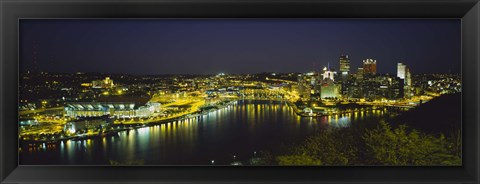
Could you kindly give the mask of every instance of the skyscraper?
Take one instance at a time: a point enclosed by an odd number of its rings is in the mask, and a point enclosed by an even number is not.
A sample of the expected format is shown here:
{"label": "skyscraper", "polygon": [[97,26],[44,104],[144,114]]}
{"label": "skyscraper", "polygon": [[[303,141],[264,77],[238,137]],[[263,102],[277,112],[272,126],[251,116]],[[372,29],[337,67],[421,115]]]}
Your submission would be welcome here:
{"label": "skyscraper", "polygon": [[402,63],[398,63],[397,66],[397,77],[399,77],[401,79],[405,79],[405,71],[406,65],[405,65]]}
{"label": "skyscraper", "polygon": [[411,97],[411,86],[412,84],[411,79],[411,75],[410,71],[408,67],[402,63],[398,63],[397,66],[397,77],[404,80],[404,96],[407,97]]}
{"label": "skyscraper", "polygon": [[350,71],[350,60],[348,55],[341,55],[339,59],[340,71],[342,75],[345,75],[349,73]]}
{"label": "skyscraper", "polygon": [[364,74],[376,74],[376,60],[370,59],[365,59],[367,60],[363,60],[363,68],[364,70],[363,69]]}
{"label": "skyscraper", "polygon": [[334,81],[334,77],[336,73],[334,71],[330,71],[330,69],[326,67],[324,67],[323,72],[321,75],[323,76],[322,80],[330,80]]}
{"label": "skyscraper", "polygon": [[356,72],[355,76],[357,79],[358,80],[362,80],[363,78],[364,72],[364,68],[358,68],[357,73]]}
{"label": "skyscraper", "polygon": [[412,95],[412,87],[411,76],[410,69],[407,67],[406,66],[405,73],[405,81],[404,79],[405,85],[405,90],[404,88],[405,97],[410,98]]}

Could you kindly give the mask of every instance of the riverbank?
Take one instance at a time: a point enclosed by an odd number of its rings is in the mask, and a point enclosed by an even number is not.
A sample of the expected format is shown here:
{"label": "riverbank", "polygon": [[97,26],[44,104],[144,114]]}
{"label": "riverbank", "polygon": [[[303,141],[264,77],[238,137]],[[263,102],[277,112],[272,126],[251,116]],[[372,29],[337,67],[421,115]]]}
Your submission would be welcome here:
{"label": "riverbank", "polygon": [[221,105],[216,105],[212,108],[208,110],[202,111],[192,114],[187,114],[182,116],[170,118],[162,120],[155,121],[149,122],[134,122],[126,124],[122,123],[116,124],[111,125],[112,129],[107,132],[103,133],[96,132],[89,134],[84,134],[69,136],[64,136],[64,137],[47,140],[36,140],[20,139],[20,141],[29,144],[57,143],[62,141],[71,140],[75,141],[79,140],[83,140],[104,137],[117,136],[119,132],[136,129],[140,128],[166,124],[174,122],[181,121],[189,119],[197,119],[204,115],[211,113],[237,103],[237,100],[233,100],[226,102],[219,104]]}
{"label": "riverbank", "polygon": [[[115,160],[119,162],[126,162],[133,159],[144,159],[146,165],[178,165],[191,164],[200,165],[211,164],[211,160],[215,160],[215,165],[229,165],[232,161],[233,155],[236,155],[235,161],[242,161],[243,165],[248,165],[247,160],[256,152],[259,157],[261,150],[281,151],[283,145],[298,142],[323,129],[329,129],[333,127],[356,126],[375,126],[383,116],[381,113],[361,113],[329,118],[301,118],[293,112],[293,109],[284,102],[259,100],[239,100],[236,105],[215,111],[214,110],[198,119],[175,122],[163,125],[153,126],[147,125],[141,128],[128,131],[119,132],[117,136],[97,138],[93,137],[86,140],[66,141],[42,145],[38,143],[31,147],[26,144],[22,144],[22,151],[20,156],[23,164],[109,164],[109,160]],[[119,125],[119,131],[123,128]],[[130,127],[126,125],[125,130]]]}
{"label": "riverbank", "polygon": [[121,123],[114,123],[111,127],[112,129],[107,132],[103,133],[95,132],[88,134],[84,134],[69,136],[64,136],[60,138],[49,139],[35,140],[21,140],[24,141],[34,143],[51,143],[63,141],[68,140],[81,140],[112,136],[116,136],[119,132],[141,128],[171,123],[185,120],[189,120],[201,118],[201,116],[207,115],[221,109],[226,108],[239,102],[240,101],[268,101],[279,102],[284,103],[293,109],[296,115],[302,117],[314,117],[331,116],[343,114],[348,113],[352,113],[369,111],[378,109],[374,106],[368,106],[362,105],[356,108],[349,108],[345,110],[339,110],[339,111],[322,114],[315,114],[314,116],[306,114],[301,110],[293,103],[288,101],[282,100],[251,100],[233,99],[231,100],[223,101],[220,103],[213,105],[206,108],[200,108],[201,110],[192,113],[174,117],[162,120],[150,121],[137,122]]}
{"label": "riverbank", "polygon": [[[299,116],[304,117],[321,117],[326,116],[339,115],[349,113],[355,113],[362,112],[387,108],[388,107],[384,106],[364,105],[354,104],[358,106],[352,107],[341,107],[343,108],[345,109],[341,110],[340,111],[338,107],[331,107],[327,106],[319,107],[305,107],[310,109],[312,111],[308,113],[303,111],[305,110],[304,109],[300,109],[297,105],[291,102],[287,102],[288,105],[293,108],[295,113]],[[317,110],[317,108],[330,109],[325,112],[321,112]]]}

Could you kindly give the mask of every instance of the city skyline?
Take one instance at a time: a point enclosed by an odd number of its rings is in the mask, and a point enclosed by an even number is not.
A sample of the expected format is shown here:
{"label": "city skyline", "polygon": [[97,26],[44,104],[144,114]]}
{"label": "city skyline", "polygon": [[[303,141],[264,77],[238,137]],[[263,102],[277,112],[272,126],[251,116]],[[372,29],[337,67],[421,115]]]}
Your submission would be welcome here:
{"label": "city skyline", "polygon": [[37,20],[21,19],[19,23],[20,33],[18,115],[19,165],[222,165],[277,166],[296,165],[335,166],[462,166],[461,99],[462,95],[460,19],[184,19],[85,19]]}
{"label": "city skyline", "polygon": [[255,19],[243,20],[192,19],[145,20],[32,20],[20,20],[20,69],[24,72],[38,66],[38,71],[55,72],[86,72],[160,75],[165,74],[213,74],[220,73],[239,74],[268,72],[291,73],[303,73],[320,69],[328,64],[339,72],[339,55],[349,55],[350,63],[350,73],[355,73],[365,59],[377,60],[378,73],[396,74],[397,63],[403,63],[411,67],[413,73],[460,73],[460,21],[455,19],[433,20],[380,20],[376,19],[362,20],[343,19],[339,20],[324,19],[282,20]]}

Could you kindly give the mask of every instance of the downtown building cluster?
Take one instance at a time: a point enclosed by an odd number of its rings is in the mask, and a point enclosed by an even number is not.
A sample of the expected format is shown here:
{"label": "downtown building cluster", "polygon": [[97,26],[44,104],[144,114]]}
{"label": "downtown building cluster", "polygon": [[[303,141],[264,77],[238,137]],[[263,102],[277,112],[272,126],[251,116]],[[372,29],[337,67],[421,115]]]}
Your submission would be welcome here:
{"label": "downtown building cluster", "polygon": [[[377,73],[377,61],[373,59],[365,59],[362,66],[353,72],[349,56],[343,54],[338,61],[340,66],[338,72],[328,66],[319,71],[301,74],[292,72],[288,73],[226,74],[192,75],[188,74],[162,75],[139,75],[84,73],[80,72],[72,73],[25,72],[20,75],[19,92],[19,125],[22,129],[22,137],[31,140],[50,140],[54,137],[82,135],[86,133],[95,134],[111,130],[113,124],[143,123],[184,117],[220,108],[234,100],[265,100],[286,101],[301,111],[300,115],[315,115],[333,113],[337,110],[336,106],[349,106],[355,104],[382,104],[402,106],[420,104],[422,99],[430,99],[441,95],[461,92],[461,74],[437,74],[412,74],[407,65],[398,62],[396,75],[382,74]],[[50,126],[53,121],[59,126]],[[40,132],[49,132],[41,135]]]}
{"label": "downtown building cluster", "polygon": [[351,72],[351,62],[348,55],[341,55],[339,58],[339,73],[328,66],[323,68],[321,72],[312,72],[298,75],[298,84],[297,89],[302,101],[319,100],[333,100],[340,99],[354,101],[362,99],[370,101],[379,100],[396,100],[404,98],[410,98],[412,95],[412,79],[409,67],[402,63],[397,63],[397,74],[393,75],[377,73],[377,61],[373,59],[367,59],[363,60],[363,67],[358,68],[355,72]]}

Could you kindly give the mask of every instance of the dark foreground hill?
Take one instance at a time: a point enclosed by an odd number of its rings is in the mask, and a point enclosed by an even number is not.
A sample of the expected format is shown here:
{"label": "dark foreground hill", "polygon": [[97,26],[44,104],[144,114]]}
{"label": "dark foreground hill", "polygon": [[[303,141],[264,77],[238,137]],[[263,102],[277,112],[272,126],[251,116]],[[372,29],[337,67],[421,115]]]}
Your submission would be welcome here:
{"label": "dark foreground hill", "polygon": [[443,95],[428,102],[423,104],[416,108],[403,113],[392,121],[393,124],[405,124],[412,128],[414,128],[426,133],[439,133],[448,134],[459,131],[461,127],[461,112],[462,114],[461,105],[461,93],[457,93],[455,94],[449,94]]}

